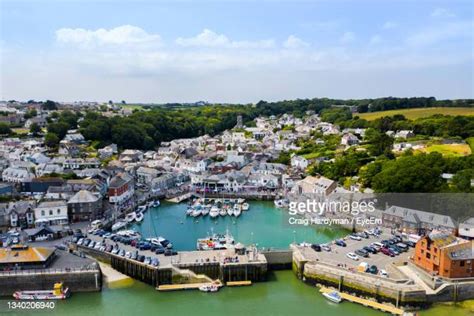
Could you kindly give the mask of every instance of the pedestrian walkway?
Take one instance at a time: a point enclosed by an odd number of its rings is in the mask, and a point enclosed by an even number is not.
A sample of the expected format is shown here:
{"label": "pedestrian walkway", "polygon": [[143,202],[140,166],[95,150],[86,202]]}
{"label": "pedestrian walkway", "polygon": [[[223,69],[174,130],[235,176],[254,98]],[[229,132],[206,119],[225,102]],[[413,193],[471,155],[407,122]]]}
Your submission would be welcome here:
{"label": "pedestrian walkway", "polygon": [[427,295],[434,294],[437,292],[430,287],[422,280],[417,271],[412,270],[409,265],[403,265],[405,266],[400,266],[397,268],[409,278],[413,280],[414,282],[425,290]]}

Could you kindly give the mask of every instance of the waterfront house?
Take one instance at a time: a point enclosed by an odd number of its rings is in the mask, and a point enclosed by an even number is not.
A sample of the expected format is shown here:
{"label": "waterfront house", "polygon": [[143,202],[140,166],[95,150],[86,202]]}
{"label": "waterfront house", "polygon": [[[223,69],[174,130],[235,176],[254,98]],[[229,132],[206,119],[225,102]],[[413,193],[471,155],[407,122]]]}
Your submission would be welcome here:
{"label": "waterfront house", "polygon": [[333,192],[337,187],[337,182],[333,180],[326,178],[322,176],[316,177],[312,176],[308,176],[305,178],[295,183],[294,187],[292,189],[292,193],[299,194],[316,194],[320,195],[327,196]]}
{"label": "waterfront house", "polygon": [[129,174],[124,172],[125,173],[120,173],[114,176],[110,181],[108,188],[108,192],[109,202],[113,204],[122,204],[129,200],[133,197],[134,191],[134,185],[133,178]]}
{"label": "waterfront house", "polygon": [[68,211],[67,204],[65,200],[56,200],[52,201],[44,201],[40,203],[34,208],[35,220],[35,226],[48,225],[57,225],[68,224]]}
{"label": "waterfront house", "polygon": [[455,233],[456,229],[456,225],[450,216],[428,212],[403,207],[395,206],[391,206],[382,213],[382,221],[384,226],[387,227],[403,231],[407,233],[423,234],[430,231],[435,230],[444,231],[450,233]]}
{"label": "waterfront house", "polygon": [[435,232],[421,238],[417,243],[415,247],[415,253],[413,257],[413,262],[419,267],[432,274],[447,278],[469,278],[474,276],[474,242],[459,238],[451,234]]}
{"label": "waterfront house", "polygon": [[78,192],[67,202],[68,206],[68,215],[72,222],[80,221],[89,221],[101,218],[102,216],[102,201],[100,197],[87,190],[82,190]]}

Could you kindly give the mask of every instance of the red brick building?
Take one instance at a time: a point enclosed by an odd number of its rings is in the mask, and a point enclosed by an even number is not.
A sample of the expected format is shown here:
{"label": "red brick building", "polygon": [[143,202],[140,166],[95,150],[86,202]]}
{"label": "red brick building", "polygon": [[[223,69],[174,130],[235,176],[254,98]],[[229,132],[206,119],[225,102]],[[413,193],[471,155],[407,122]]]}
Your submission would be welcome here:
{"label": "red brick building", "polygon": [[457,278],[474,277],[474,242],[470,241],[455,237],[455,236],[442,233],[433,233],[420,239],[416,245],[413,260],[416,265],[433,274],[448,278]]}

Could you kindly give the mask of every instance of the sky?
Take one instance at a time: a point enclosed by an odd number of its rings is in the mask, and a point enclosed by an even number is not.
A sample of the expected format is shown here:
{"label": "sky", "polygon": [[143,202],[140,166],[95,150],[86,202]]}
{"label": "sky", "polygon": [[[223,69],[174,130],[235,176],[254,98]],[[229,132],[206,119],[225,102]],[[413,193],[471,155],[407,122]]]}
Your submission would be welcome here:
{"label": "sky", "polygon": [[269,0],[218,1],[86,0],[0,0],[0,100],[109,101],[155,103],[204,101],[230,103],[255,103],[261,100],[271,101],[288,99],[325,97],[345,99],[354,98],[433,96],[439,99],[474,98],[474,33],[473,2],[469,0],[310,0],[301,1]]}

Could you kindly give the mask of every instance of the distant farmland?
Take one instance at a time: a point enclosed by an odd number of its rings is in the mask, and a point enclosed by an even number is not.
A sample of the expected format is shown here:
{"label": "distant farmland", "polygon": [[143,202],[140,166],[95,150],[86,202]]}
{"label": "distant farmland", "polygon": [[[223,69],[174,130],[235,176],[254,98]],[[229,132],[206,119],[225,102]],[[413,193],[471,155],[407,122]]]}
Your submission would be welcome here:
{"label": "distant farmland", "polygon": [[381,117],[387,116],[391,116],[400,114],[411,120],[419,118],[431,116],[437,114],[450,115],[455,116],[459,115],[468,116],[474,116],[474,108],[460,107],[434,107],[432,108],[422,108],[402,109],[385,111],[353,114],[353,115],[368,120],[374,120]]}

